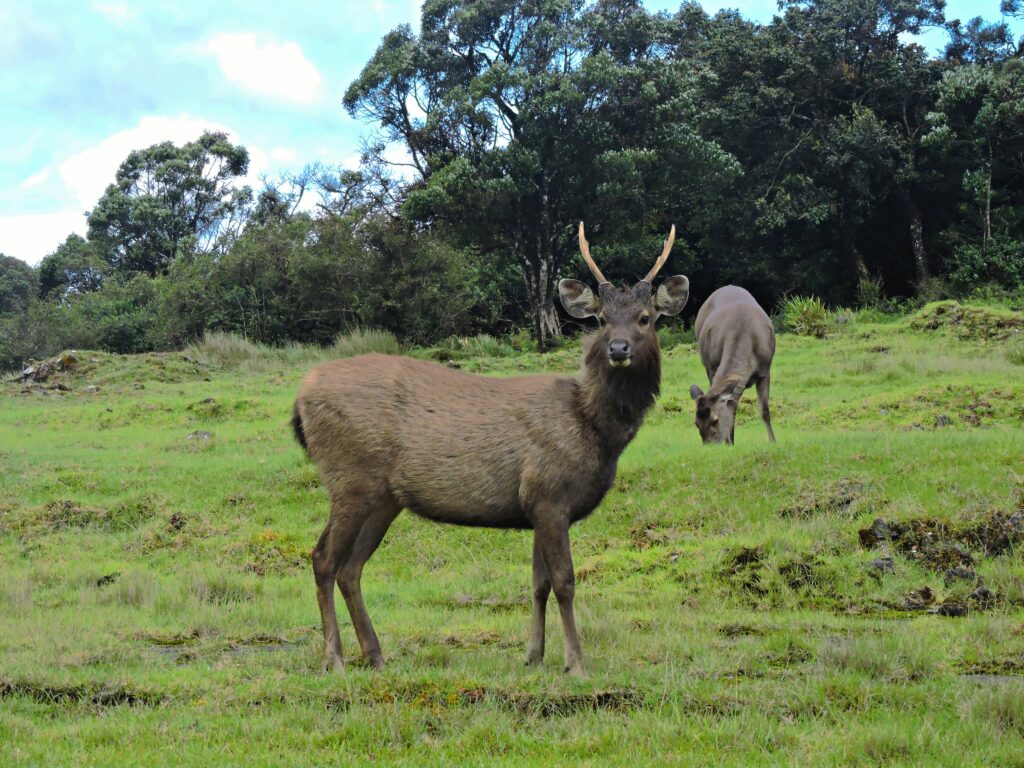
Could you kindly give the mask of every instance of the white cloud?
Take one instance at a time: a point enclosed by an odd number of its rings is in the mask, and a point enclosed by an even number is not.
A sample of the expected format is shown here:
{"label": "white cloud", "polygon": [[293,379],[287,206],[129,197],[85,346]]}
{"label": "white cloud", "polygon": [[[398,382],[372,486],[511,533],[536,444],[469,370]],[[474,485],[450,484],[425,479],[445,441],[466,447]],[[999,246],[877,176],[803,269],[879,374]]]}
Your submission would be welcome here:
{"label": "white cloud", "polygon": [[112,21],[119,26],[133,20],[137,15],[137,9],[130,7],[127,3],[121,2],[97,2],[92,2],[92,9]]}
{"label": "white cloud", "polygon": [[294,149],[286,147],[276,147],[270,151],[270,158],[280,163],[294,163],[297,158],[297,153]]}
{"label": "white cloud", "polygon": [[96,145],[67,159],[59,165],[58,171],[65,184],[78,200],[83,209],[91,209],[109,184],[113,182],[117,169],[131,151],[145,148],[164,141],[171,141],[178,145],[197,139],[204,130],[226,131],[233,142],[237,142],[237,138],[225,125],[183,114],[176,117],[151,116],[142,118],[137,126],[115,133]]}
{"label": "white cloud", "polygon": [[0,216],[0,252],[20,259],[32,265],[37,264],[45,256],[53,251],[73,232],[84,236],[87,228],[84,215],[80,212],[66,212]]}
{"label": "white cloud", "polygon": [[[57,175],[77,204],[76,209],[0,216],[0,251],[34,264],[51,252],[72,233],[85,234],[87,226],[83,212],[92,209],[108,185],[114,181],[117,169],[131,151],[145,148],[164,141],[170,141],[179,146],[196,139],[206,130],[225,132],[231,142],[245,146],[249,153],[249,171],[238,183],[252,186],[257,193],[262,187],[261,176],[275,164],[294,163],[299,153],[292,147],[276,147],[269,153],[259,146],[243,142],[237,134],[224,124],[185,114],[174,116],[145,116],[133,127],[114,133],[97,144],[62,161],[56,167]],[[43,184],[51,179],[51,168],[45,168],[22,181],[20,188],[29,189]]]}
{"label": "white cloud", "polygon": [[44,168],[43,170],[26,178],[20,186],[24,189],[29,189],[44,183],[49,177],[50,172],[48,168]]}
{"label": "white cloud", "polygon": [[303,104],[315,102],[321,98],[323,78],[317,69],[305,56],[301,48],[294,42],[279,43],[269,40],[261,40],[253,33],[222,33],[212,37],[202,46],[202,50],[215,56],[222,72],[227,79],[246,90],[286,101]]}

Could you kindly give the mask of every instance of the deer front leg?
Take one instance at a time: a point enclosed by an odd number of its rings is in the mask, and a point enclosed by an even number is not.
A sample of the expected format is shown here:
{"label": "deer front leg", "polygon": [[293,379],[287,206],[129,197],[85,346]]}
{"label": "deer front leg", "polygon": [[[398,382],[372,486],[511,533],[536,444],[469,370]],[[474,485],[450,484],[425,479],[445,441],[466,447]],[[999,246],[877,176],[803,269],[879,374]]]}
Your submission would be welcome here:
{"label": "deer front leg", "polygon": [[551,590],[551,581],[538,542],[538,538],[535,533],[533,548],[532,614],[531,621],[530,637],[528,643],[526,665],[539,665],[543,660],[545,648],[545,629],[546,607]]}
{"label": "deer front leg", "polygon": [[584,675],[583,659],[574,614],[575,579],[570,547],[568,518],[561,515],[554,517],[542,513],[535,515],[535,541],[539,546],[559,608],[564,634],[564,657],[565,671],[576,676]]}

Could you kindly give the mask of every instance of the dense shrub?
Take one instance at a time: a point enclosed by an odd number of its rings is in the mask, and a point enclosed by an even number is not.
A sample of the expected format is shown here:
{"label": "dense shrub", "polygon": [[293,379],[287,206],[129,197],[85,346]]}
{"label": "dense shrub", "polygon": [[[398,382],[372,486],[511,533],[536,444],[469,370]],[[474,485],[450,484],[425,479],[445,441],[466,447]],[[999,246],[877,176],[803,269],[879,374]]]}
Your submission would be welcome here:
{"label": "dense shrub", "polygon": [[805,297],[798,296],[787,298],[782,304],[782,315],[785,329],[800,335],[824,338],[827,334],[829,326],[829,313],[822,301],[816,297]]}

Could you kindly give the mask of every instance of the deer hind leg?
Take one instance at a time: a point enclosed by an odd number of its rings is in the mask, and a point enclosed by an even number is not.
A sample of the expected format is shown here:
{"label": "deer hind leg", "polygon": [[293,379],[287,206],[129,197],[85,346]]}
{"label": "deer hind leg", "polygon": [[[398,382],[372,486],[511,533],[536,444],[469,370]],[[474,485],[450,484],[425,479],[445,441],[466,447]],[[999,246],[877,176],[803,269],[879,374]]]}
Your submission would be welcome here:
{"label": "deer hind leg", "polygon": [[352,547],[369,513],[358,494],[348,494],[343,497],[332,493],[330,519],[311,554],[312,565],[317,589],[317,597],[321,615],[325,646],[323,671],[341,670],[344,665],[334,597],[334,585],[343,559]]}
{"label": "deer hind leg", "polygon": [[363,524],[351,548],[341,562],[337,575],[337,582],[346,603],[364,659],[374,668],[382,668],[384,664],[379,642],[364,603],[361,591],[361,577],[364,565],[379,546],[391,524],[402,508],[390,495],[381,496],[370,515]]}
{"label": "deer hind leg", "polygon": [[535,514],[535,540],[539,545],[560,612],[564,636],[564,659],[565,671],[576,676],[584,676],[583,658],[574,615],[575,579],[569,539],[569,522],[567,518],[561,517],[549,518],[542,511]]}
{"label": "deer hind leg", "polygon": [[546,608],[551,589],[551,582],[536,535],[533,547],[533,598],[530,637],[528,643],[526,665],[536,665],[542,662],[545,650],[545,630]]}
{"label": "deer hind leg", "polygon": [[757,385],[757,393],[761,417],[765,424],[767,429],[769,439],[772,443],[776,441],[771,422],[771,418],[769,402],[770,376],[766,376],[758,380]]}

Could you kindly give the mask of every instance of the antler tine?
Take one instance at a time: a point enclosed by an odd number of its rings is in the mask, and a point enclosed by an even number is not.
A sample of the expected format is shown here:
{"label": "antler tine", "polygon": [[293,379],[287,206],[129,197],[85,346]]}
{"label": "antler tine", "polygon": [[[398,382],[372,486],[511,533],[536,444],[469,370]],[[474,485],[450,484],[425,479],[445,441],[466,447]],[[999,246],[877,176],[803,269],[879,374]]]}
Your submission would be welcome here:
{"label": "antler tine", "polygon": [[643,281],[650,283],[660,270],[666,261],[673,246],[675,238],[676,229],[673,223],[668,238],[664,243],[663,251],[648,274]]}
{"label": "antler tine", "polygon": [[603,275],[591,256],[589,248],[589,244],[585,237],[583,220],[581,221],[578,228],[579,245],[581,252],[583,258],[593,275],[597,280],[599,285],[610,283]]}

